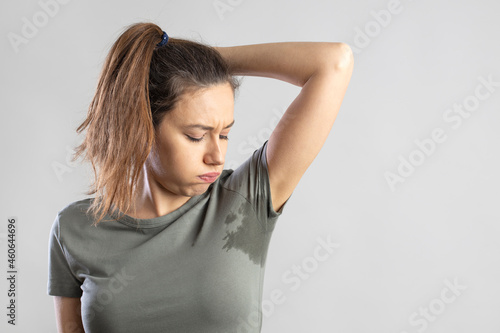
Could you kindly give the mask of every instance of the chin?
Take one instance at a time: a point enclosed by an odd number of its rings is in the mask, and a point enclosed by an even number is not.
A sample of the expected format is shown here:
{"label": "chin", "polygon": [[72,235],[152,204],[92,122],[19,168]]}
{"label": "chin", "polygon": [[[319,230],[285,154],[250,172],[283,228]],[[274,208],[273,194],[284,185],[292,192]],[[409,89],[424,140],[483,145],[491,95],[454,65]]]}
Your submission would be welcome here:
{"label": "chin", "polygon": [[192,197],[195,196],[200,195],[206,192],[211,184],[212,183],[200,183],[202,184],[197,184],[197,186],[193,188],[192,188],[189,194],[186,195]]}

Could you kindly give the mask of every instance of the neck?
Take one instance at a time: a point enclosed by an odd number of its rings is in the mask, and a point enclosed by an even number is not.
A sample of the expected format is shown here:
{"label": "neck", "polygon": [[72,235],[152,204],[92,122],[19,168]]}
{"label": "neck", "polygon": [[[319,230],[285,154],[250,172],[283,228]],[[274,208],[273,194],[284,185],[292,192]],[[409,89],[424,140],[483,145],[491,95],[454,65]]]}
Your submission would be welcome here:
{"label": "neck", "polygon": [[188,201],[190,197],[175,194],[164,187],[153,177],[152,173],[147,170],[146,165],[144,165],[138,182],[134,201],[135,205],[135,209],[129,215],[135,218],[144,219],[149,219],[154,218],[168,214],[176,210]]}

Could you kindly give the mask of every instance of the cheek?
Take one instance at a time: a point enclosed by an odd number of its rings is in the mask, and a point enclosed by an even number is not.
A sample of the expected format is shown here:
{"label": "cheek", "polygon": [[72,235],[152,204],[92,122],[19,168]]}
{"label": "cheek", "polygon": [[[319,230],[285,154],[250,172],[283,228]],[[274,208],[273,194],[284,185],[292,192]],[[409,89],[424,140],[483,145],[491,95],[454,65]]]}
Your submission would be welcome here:
{"label": "cheek", "polygon": [[161,164],[167,173],[180,177],[185,174],[189,174],[191,170],[196,169],[196,165],[198,162],[200,152],[190,143],[181,142],[164,148],[160,152],[162,155],[160,159],[161,160]]}

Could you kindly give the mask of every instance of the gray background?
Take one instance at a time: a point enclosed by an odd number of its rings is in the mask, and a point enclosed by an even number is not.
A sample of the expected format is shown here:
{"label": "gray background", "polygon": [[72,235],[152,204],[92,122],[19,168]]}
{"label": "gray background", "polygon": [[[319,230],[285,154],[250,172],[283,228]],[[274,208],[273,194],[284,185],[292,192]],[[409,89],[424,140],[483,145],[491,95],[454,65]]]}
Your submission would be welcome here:
{"label": "gray background", "polygon": [[[71,202],[82,199],[92,177],[90,165],[70,164],[68,157],[82,138],[74,131],[86,115],[104,58],[124,27],[139,20],[156,22],[171,36],[196,40],[219,46],[288,41],[313,41],[346,42],[354,51],[355,63],[353,75],[339,114],[326,143],[298,185],[275,229],[268,257],[263,297],[266,308],[262,332],[364,332],[379,333],[454,332],[500,333],[500,270],[497,262],[500,256],[499,169],[499,121],[500,83],[487,88],[481,79],[500,82],[499,3],[491,0],[311,1],[243,1],[239,0],[177,1],[68,1],[44,10],[43,3],[52,3],[56,0],[1,1],[2,38],[0,147],[2,185],[0,195],[2,277],[7,272],[7,218],[17,217],[18,308],[16,328],[6,324],[7,279],[0,278],[1,312],[0,332],[56,332],[53,301],[46,293],[48,233],[58,211]],[[246,76],[235,104],[235,122],[224,167],[234,169],[269,137],[278,119],[301,89],[279,80]],[[399,174],[399,165],[411,159],[415,168],[391,188],[385,173]],[[22,36],[25,23],[38,24],[38,30],[16,48],[8,36]],[[315,249],[329,239],[338,245],[326,258],[315,256]],[[434,131],[442,131],[429,154],[415,143],[431,141]],[[469,110],[464,117],[453,111],[454,106]],[[461,285],[454,292],[448,285]],[[296,266],[304,273],[293,273]]]}

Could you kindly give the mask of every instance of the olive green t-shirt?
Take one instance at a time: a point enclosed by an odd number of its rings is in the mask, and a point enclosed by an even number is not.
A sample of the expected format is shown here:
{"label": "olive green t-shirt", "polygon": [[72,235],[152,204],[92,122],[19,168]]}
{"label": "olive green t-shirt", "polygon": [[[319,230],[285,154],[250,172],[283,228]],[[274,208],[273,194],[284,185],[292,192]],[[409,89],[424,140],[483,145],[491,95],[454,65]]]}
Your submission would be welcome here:
{"label": "olive green t-shirt", "polygon": [[[151,332],[207,333],[224,332],[239,333],[260,332],[262,321],[261,304],[265,266],[268,247],[274,227],[285,205],[278,212],[274,211],[271,201],[266,155],[267,141],[235,170],[225,169],[204,194],[192,197],[181,207],[166,215],[150,219],[137,219],[126,215],[118,221],[104,221],[93,227],[91,218],[84,213],[93,198],[73,202],[59,211],[50,231],[49,246],[49,265],[47,293],[54,296],[81,297],[81,316],[86,333],[147,333]],[[110,213],[104,217],[108,220],[118,215]]]}

